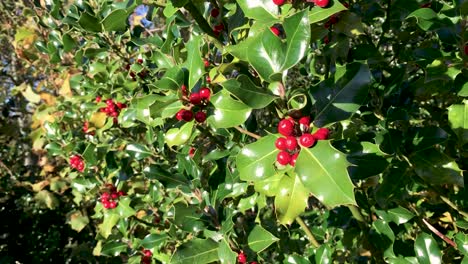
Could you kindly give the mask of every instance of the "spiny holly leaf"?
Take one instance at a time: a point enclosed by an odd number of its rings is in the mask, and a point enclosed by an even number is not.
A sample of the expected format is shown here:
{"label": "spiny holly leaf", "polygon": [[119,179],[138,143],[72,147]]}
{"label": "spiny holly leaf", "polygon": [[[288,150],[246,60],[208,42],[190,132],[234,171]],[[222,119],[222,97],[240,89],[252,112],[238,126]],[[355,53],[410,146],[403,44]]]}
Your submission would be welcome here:
{"label": "spiny holly leaf", "polygon": [[262,251],[269,247],[270,245],[279,240],[279,239],[266,230],[261,226],[260,225],[256,225],[249,235],[248,238],[248,243],[249,247],[257,253]]}
{"label": "spiny holly leaf", "polygon": [[323,244],[316,250],[315,259],[315,263],[320,264],[324,264],[331,263],[332,261],[332,250],[329,245],[325,244]]}
{"label": "spiny holly leaf", "polygon": [[126,22],[127,15],[127,11],[123,9],[118,9],[113,11],[103,19],[102,23],[106,31],[116,31],[123,30],[127,27]]}
{"label": "spiny holly leaf", "polygon": [[118,256],[121,252],[126,251],[127,247],[128,249],[128,244],[121,242],[110,241],[102,246],[101,253],[101,255],[106,256]]}
{"label": "spiny holly leaf", "polygon": [[356,204],[354,196],[354,187],[348,175],[347,169],[348,163],[344,154],[338,151],[331,146],[329,141],[318,141],[316,145],[312,148],[302,148],[296,162],[295,171],[307,190],[311,193],[324,204],[329,207],[333,207],[346,204]]}
{"label": "spiny holly leaf", "polygon": [[358,110],[368,95],[368,89],[371,82],[371,74],[368,66],[358,63],[354,63],[343,66],[338,66],[334,76],[322,82],[318,85],[312,88],[311,94],[316,101],[316,107],[318,111],[314,123],[316,126],[321,127],[331,123],[347,119]]}
{"label": "spiny holly leaf", "polygon": [[218,253],[219,259],[221,262],[222,263],[232,264],[236,263],[237,254],[231,249],[229,243],[225,240],[227,239],[222,239],[219,244]]}
{"label": "spiny holly leaf", "polygon": [[201,264],[205,264],[215,262],[219,260],[218,253],[218,244],[210,239],[200,239],[196,238],[182,245],[175,253],[171,259],[171,264],[195,264],[193,263]]}
{"label": "spiny holly leaf", "polygon": [[250,115],[252,109],[240,101],[233,99],[229,93],[225,91],[221,91],[212,96],[211,101],[215,108],[214,114],[208,118],[209,125],[210,124],[217,128],[227,128],[236,126],[241,124],[245,122]]}
{"label": "spiny holly leaf", "polygon": [[251,144],[247,145],[242,149],[237,157],[237,167],[239,171],[240,179],[244,181],[258,181],[266,179],[276,174],[276,169],[275,171],[274,165],[278,151],[275,146],[275,142],[278,136],[272,135],[268,135],[270,136],[263,137],[256,142]]}
{"label": "spiny holly leaf", "polygon": [[281,74],[282,67],[285,61],[285,55],[283,51],[283,44],[279,38],[270,31],[272,30],[267,30],[253,37],[247,50],[247,60],[263,79],[270,82],[273,81],[281,81]]}
{"label": "spiny holly leaf", "polygon": [[200,48],[202,41],[202,36],[194,36],[186,45],[188,55],[187,56],[187,60],[185,64],[189,72],[189,90],[193,89],[195,85],[198,81],[203,75],[205,71],[204,64],[202,58],[201,51],[200,53]]}
{"label": "spiny holly leaf", "polygon": [[245,75],[241,75],[236,79],[230,79],[220,84],[223,86],[224,90],[225,89],[241,100],[245,104],[254,109],[260,109],[267,106],[278,97],[272,94],[267,90],[262,89],[258,87]]}
{"label": "spiny holly leaf", "polygon": [[418,236],[415,242],[414,248],[417,259],[420,264],[438,264],[442,263],[442,255],[440,250],[436,242],[433,237],[425,233]]}
{"label": "spiny holly leaf", "polygon": [[291,224],[300,214],[304,212],[308,202],[309,192],[303,184],[297,175],[290,176],[285,174],[280,183],[281,188],[278,188],[278,192],[275,197],[275,206],[278,219],[280,222],[280,224]]}
{"label": "spiny holly leaf", "polygon": [[113,212],[106,211],[104,214],[104,218],[103,222],[99,225],[99,233],[105,238],[106,238],[111,234],[112,230],[112,228],[116,225],[120,218],[119,215]]}

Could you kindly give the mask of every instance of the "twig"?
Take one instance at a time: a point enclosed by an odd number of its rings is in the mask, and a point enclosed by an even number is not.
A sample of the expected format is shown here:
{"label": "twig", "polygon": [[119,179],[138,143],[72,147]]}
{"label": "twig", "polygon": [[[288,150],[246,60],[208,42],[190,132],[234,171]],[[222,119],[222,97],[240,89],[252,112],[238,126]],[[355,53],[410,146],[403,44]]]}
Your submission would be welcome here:
{"label": "twig", "polygon": [[304,231],[315,248],[321,247],[320,246],[320,245],[318,241],[317,241],[312,233],[308,227],[302,219],[303,218],[297,217],[295,220],[301,227]]}
{"label": "twig", "polygon": [[258,140],[259,138],[260,140],[261,136],[251,132],[242,128],[238,126],[233,127],[242,133],[250,136]]}
{"label": "twig", "polygon": [[454,241],[453,241],[446,236],[440,232],[433,226],[424,219],[422,219],[422,220],[427,227],[435,234],[442,239],[447,243],[451,245],[452,247],[457,248],[457,246]]}
{"label": "twig", "polygon": [[468,213],[465,212],[461,210],[453,203],[446,197],[442,196],[439,197],[443,200],[441,201],[443,201],[452,208],[465,217],[468,218]]}

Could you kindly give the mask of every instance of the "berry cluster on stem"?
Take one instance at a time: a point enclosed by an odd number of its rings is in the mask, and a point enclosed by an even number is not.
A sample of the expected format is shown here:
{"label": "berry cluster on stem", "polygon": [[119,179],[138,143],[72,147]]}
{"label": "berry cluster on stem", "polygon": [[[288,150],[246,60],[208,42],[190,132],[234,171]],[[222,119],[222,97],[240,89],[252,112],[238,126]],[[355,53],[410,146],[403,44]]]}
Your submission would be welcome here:
{"label": "berry cluster on stem", "polygon": [[204,109],[208,104],[211,96],[211,90],[206,87],[201,88],[198,92],[193,92],[188,95],[187,87],[184,85],[182,85],[181,90],[182,95],[182,99],[185,105],[185,108],[179,110],[175,116],[177,120],[189,122],[195,119],[197,122],[202,123],[207,119],[207,115]]}
{"label": "berry cluster on stem", "polygon": [[305,116],[297,120],[289,118],[281,120],[278,125],[278,132],[284,136],[277,139],[275,143],[276,148],[280,151],[277,156],[277,161],[279,164],[284,166],[288,164],[294,167],[300,151],[301,147],[309,148],[313,147],[318,140],[323,140],[328,139],[329,131],[327,128],[321,128],[311,135],[310,130],[310,117]]}
{"label": "berry cluster on stem", "polygon": [[[123,103],[119,102],[114,102],[114,100],[112,99],[108,99],[104,102],[106,102],[106,107],[101,108],[100,111],[107,114],[107,116],[112,117],[113,119],[114,124],[116,124],[118,119],[117,118],[121,110],[127,107],[127,105]],[[98,96],[96,99],[96,102],[101,102],[102,98]]]}
{"label": "berry cluster on stem", "polygon": [[80,156],[76,155],[74,155],[70,157],[70,166],[75,169],[79,171],[79,172],[83,172],[85,167],[85,164],[83,160]]}
{"label": "berry cluster on stem", "polygon": [[116,187],[110,184],[107,185],[109,191],[106,191],[101,194],[100,200],[103,205],[104,208],[109,209],[113,209],[117,207],[119,198],[126,195],[123,191],[117,191]]}

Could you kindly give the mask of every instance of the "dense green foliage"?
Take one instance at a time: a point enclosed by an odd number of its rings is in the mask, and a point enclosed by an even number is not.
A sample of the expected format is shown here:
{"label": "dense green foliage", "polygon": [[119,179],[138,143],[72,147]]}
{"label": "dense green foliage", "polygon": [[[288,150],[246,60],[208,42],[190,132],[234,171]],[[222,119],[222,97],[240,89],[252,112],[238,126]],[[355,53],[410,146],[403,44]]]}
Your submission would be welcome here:
{"label": "dense green foliage", "polygon": [[[1,217],[8,219],[3,226],[5,236],[22,242],[18,245],[0,240],[4,261],[42,262],[189,263],[245,263],[237,256],[245,254],[247,262],[270,263],[468,263],[468,215],[464,175],[468,165],[468,49],[468,3],[461,1],[378,0],[331,1],[323,8],[309,1],[293,0],[279,6],[271,0],[171,1],[50,0],[31,3],[2,3],[7,18],[3,21],[2,40],[9,48],[2,52],[2,73],[7,80],[0,105],[7,112],[2,118],[0,178],[2,195]],[[16,129],[12,124],[18,124],[9,112],[13,101],[22,106],[22,127]],[[26,155],[30,158],[27,165],[15,162]],[[20,254],[21,247],[31,254]]]}

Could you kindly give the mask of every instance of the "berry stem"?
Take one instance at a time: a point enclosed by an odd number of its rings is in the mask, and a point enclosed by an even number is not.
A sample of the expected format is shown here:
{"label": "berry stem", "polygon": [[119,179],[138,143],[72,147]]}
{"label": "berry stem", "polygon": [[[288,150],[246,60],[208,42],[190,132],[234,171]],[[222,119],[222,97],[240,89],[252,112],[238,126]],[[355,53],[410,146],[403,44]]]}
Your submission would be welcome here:
{"label": "berry stem", "polygon": [[258,140],[262,137],[261,136],[251,132],[242,128],[238,126],[233,127],[242,133],[250,136]]}
{"label": "berry stem", "polygon": [[320,247],[320,245],[318,241],[317,241],[312,233],[308,227],[302,219],[303,218],[297,217],[295,220],[301,227],[308,237],[313,246],[316,248]]}

